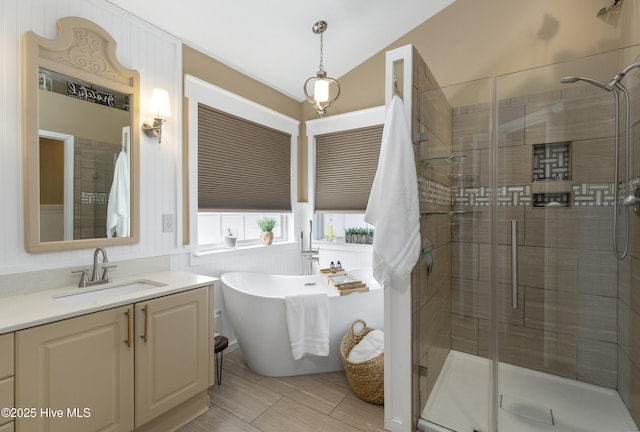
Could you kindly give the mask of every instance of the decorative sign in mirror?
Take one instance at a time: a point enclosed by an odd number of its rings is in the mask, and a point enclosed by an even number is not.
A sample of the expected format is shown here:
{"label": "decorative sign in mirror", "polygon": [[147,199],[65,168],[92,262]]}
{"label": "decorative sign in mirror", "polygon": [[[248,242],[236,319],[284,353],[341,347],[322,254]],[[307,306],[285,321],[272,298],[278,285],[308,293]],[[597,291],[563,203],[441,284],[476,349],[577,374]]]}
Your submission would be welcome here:
{"label": "decorative sign in mirror", "polygon": [[115,57],[116,43],[107,32],[95,24],[82,18],[70,17],[58,20],[58,37],[50,41],[28,31],[25,36],[25,60],[24,107],[26,164],[25,169],[25,221],[26,247],[29,253],[134,243],[139,240],[138,159],[139,152],[138,133],[131,134],[132,126],[138,125],[139,76],[137,72],[123,67]]}

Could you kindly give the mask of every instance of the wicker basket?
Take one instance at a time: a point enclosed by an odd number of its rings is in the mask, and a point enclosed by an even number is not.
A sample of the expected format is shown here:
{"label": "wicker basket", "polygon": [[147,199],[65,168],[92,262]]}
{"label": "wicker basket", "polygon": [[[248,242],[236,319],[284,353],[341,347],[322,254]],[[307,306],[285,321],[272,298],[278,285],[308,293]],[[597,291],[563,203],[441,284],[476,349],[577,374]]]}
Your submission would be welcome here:
{"label": "wicker basket", "polygon": [[[345,334],[342,339],[340,346],[340,352],[348,381],[352,390],[358,397],[367,402],[375,404],[384,404],[384,355],[383,353],[372,359],[359,363],[354,363],[347,360],[350,351],[359,343],[361,339],[373,329],[369,328],[363,320],[357,320],[352,323],[351,327]],[[363,329],[358,333],[355,332],[354,328],[357,323],[362,323]]]}

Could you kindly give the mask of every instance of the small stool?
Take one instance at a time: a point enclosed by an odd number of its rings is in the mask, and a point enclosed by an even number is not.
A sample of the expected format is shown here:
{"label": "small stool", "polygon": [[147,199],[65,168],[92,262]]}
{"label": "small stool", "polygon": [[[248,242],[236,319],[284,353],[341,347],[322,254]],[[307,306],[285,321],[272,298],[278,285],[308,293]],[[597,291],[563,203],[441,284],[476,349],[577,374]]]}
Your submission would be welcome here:
{"label": "small stool", "polygon": [[216,363],[215,367],[216,379],[218,385],[222,384],[221,383],[222,364],[223,352],[228,346],[228,338],[224,336],[216,336],[214,339],[214,351]]}

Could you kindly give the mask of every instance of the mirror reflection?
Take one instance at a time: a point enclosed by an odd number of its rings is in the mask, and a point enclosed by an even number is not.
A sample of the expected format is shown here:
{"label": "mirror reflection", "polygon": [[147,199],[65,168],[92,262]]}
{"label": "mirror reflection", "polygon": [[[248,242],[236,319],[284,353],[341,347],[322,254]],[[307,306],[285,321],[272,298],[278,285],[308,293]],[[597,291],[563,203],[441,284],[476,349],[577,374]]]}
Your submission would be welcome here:
{"label": "mirror reflection", "polygon": [[103,29],[92,22],[79,17],[66,17],[57,20],[58,34],[54,39],[44,38],[31,31],[25,32],[24,93],[23,113],[25,132],[25,249],[33,253],[132,244],[139,242],[139,132],[135,133],[139,120],[139,73],[125,67],[116,58],[116,41]]}
{"label": "mirror reflection", "polygon": [[39,67],[39,118],[40,226],[40,242],[130,236],[129,212],[129,135],[131,119],[130,106],[131,95],[100,87],[88,82]]}

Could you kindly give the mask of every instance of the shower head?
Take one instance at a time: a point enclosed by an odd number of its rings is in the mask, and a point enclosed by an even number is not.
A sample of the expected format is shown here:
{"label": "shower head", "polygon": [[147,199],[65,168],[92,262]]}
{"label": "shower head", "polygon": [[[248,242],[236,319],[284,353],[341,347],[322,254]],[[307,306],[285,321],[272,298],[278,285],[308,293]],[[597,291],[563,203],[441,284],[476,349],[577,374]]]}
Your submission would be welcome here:
{"label": "shower head", "polygon": [[604,90],[611,91],[613,86],[609,87],[609,85],[599,81],[590,78],[582,77],[576,77],[570,76],[561,78],[560,83],[573,83],[581,81],[588,83]]}

